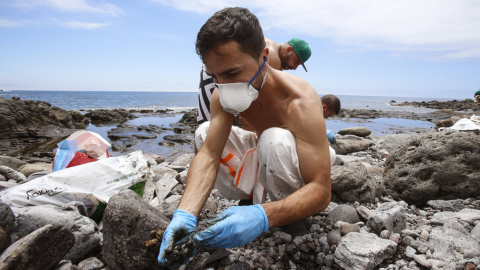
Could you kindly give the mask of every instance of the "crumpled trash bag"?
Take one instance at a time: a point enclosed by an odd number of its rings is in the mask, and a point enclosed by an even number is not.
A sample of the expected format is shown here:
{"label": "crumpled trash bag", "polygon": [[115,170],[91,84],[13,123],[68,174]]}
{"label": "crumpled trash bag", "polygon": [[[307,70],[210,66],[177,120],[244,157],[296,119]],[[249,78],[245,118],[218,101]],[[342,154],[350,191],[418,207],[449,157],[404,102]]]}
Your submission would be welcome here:
{"label": "crumpled trash bag", "polygon": [[452,127],[444,128],[439,128],[439,130],[450,130],[448,129],[467,131],[476,130],[480,130],[480,127],[471,120],[466,118],[465,118],[458,120]]}
{"label": "crumpled trash bag", "polygon": [[100,159],[107,158],[109,157],[108,148],[112,147],[106,140],[96,133],[84,130],[80,130],[72,134],[66,139],[58,144],[58,148],[53,164],[53,172],[63,169],[99,160]]}

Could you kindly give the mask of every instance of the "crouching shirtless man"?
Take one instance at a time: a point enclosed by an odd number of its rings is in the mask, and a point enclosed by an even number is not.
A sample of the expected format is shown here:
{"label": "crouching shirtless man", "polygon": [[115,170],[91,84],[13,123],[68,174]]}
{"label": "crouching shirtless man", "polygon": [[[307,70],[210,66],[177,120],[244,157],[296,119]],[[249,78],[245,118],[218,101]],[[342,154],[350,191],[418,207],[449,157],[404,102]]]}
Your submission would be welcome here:
{"label": "crouching shirtless man", "polygon": [[[245,8],[226,8],[215,13],[202,27],[197,35],[196,50],[206,67],[206,71],[214,78],[218,88],[213,93],[211,105],[211,121],[203,124],[196,130],[195,139],[198,152],[190,164],[185,191],[169,225],[165,232],[158,259],[160,265],[174,268],[184,263],[173,260],[168,254],[172,247],[185,242],[190,236],[196,244],[216,248],[229,248],[247,244],[271,227],[284,225],[300,221],[325,209],[330,202],[331,190],[330,174],[332,159],[327,138],[321,103],[318,93],[304,79],[271,68],[268,63],[269,52],[258,19]],[[228,199],[253,199],[253,205],[230,207],[218,215],[204,231],[196,232],[197,218],[214,186]],[[235,114],[239,115],[253,127],[254,133],[231,125]],[[264,203],[267,192],[272,202]]]}

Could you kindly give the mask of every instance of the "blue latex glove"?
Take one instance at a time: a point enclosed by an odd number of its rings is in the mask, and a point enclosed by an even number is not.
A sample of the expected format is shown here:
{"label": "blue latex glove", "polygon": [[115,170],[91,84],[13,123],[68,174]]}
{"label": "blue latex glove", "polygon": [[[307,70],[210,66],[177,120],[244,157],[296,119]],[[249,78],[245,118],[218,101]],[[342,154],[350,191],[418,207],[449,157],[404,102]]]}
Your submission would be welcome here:
{"label": "blue latex glove", "polygon": [[172,258],[171,253],[175,246],[185,244],[189,238],[196,232],[197,218],[193,215],[188,212],[178,209],[174,211],[173,217],[167,228],[164,233],[163,238],[159,252],[158,261],[161,266],[166,267],[173,269],[177,268],[183,264],[187,263],[190,257],[194,256],[196,253],[196,249],[192,249],[191,253],[186,255],[180,259],[176,258],[177,259]]}
{"label": "blue latex glove", "polygon": [[332,131],[327,129],[326,131],[328,140],[330,143],[331,144],[336,144],[336,138],[333,132]]}
{"label": "blue latex glove", "polygon": [[244,245],[252,241],[262,233],[269,229],[268,219],[264,209],[259,203],[255,205],[247,206],[234,206],[227,209],[208,222],[210,226],[204,230],[194,235],[193,239],[200,245],[215,248],[230,248]]}

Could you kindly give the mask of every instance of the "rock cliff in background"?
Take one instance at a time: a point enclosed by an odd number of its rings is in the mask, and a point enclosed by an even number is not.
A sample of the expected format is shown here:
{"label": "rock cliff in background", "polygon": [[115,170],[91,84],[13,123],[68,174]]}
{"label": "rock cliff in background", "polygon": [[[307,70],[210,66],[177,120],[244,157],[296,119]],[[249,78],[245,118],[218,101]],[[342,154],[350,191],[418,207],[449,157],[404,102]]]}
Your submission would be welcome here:
{"label": "rock cliff in background", "polygon": [[391,152],[386,162],[384,182],[387,194],[398,200],[404,200],[410,204],[422,205],[429,200],[436,199],[451,199],[476,197],[480,192],[480,172],[479,168],[480,152],[480,133],[471,131],[465,132],[452,130],[412,136],[405,144],[401,145]]}
{"label": "rock cliff in background", "polygon": [[28,149],[36,144],[43,144],[54,139],[63,137],[73,133],[73,129],[85,129],[90,121],[77,111],[69,111],[53,106],[46,102],[40,101],[22,100],[18,98],[6,99],[0,98],[0,134],[0,152],[9,155],[16,154],[22,150]]}

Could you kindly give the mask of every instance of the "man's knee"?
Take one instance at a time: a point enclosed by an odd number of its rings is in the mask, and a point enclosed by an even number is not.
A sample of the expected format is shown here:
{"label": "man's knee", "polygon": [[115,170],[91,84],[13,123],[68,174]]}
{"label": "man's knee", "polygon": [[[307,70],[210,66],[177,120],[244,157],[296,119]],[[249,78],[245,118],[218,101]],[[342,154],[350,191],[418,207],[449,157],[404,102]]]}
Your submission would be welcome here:
{"label": "man's knee", "polygon": [[289,131],[285,129],[279,128],[269,128],[263,132],[259,139],[258,144],[258,149],[260,156],[267,153],[275,153],[279,154],[286,153],[291,154],[292,150],[296,152],[296,144],[294,135]]}

